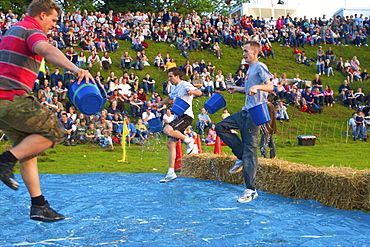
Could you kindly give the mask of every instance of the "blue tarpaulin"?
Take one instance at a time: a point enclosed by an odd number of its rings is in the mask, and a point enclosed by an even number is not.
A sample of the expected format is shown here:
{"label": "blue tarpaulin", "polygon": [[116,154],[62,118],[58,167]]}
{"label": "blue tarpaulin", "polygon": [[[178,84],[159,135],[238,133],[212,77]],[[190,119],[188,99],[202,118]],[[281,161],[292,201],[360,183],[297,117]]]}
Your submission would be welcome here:
{"label": "blue tarpaulin", "polygon": [[298,200],[259,191],[259,197],[250,203],[240,204],[236,200],[244,190],[244,186],[228,184],[222,182],[180,177],[168,183],[158,183],[165,175],[157,174],[92,173],[67,175],[41,174],[43,193],[53,208],[65,215],[67,219],[52,223],[33,221],[29,219],[30,198],[18,173],[15,178],[20,182],[20,189],[14,192],[1,183],[0,204],[0,246],[90,246],[94,245],[123,246],[231,246],[250,245],[263,246],[267,245],[286,246],[370,246],[370,214],[358,211],[348,211],[324,206],[318,202],[311,200]]}

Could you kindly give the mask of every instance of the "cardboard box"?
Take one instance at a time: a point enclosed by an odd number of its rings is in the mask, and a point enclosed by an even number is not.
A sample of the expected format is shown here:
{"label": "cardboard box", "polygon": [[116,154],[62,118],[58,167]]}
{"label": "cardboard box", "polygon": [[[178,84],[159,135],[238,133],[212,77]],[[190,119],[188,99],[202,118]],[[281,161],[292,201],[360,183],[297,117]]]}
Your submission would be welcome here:
{"label": "cardboard box", "polygon": [[312,135],[299,135],[298,138],[298,145],[301,146],[314,146],[315,144],[316,136]]}

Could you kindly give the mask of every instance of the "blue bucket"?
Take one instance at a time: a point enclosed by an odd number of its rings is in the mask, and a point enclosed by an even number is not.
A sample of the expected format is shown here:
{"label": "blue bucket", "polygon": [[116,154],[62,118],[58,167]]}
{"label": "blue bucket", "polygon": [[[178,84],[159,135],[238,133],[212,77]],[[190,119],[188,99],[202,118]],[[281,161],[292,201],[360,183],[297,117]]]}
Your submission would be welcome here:
{"label": "blue bucket", "polygon": [[219,93],[214,93],[211,98],[208,99],[207,102],[204,103],[204,107],[207,111],[208,113],[213,114],[215,113],[222,108],[223,108],[226,106],[226,102],[222,95]]}
{"label": "blue bucket", "polygon": [[249,109],[248,110],[254,122],[257,126],[270,122],[270,115],[268,109],[267,103],[265,102],[261,103],[263,104],[257,105]]}
{"label": "blue bucket", "polygon": [[[97,85],[90,81],[87,84],[84,79],[78,86],[76,79],[70,86],[68,93],[69,100],[85,115],[91,115],[95,114],[101,110],[105,103],[107,99],[106,93],[104,89],[100,90]],[[103,98],[102,93],[104,96]]]}
{"label": "blue bucket", "polygon": [[184,113],[190,106],[188,103],[179,97],[177,97],[174,101],[174,103],[171,109],[172,112],[179,116],[182,116]]}
{"label": "blue bucket", "polygon": [[160,118],[161,117],[157,117],[149,120],[148,121],[150,128],[151,132],[153,133],[160,132],[162,130],[162,126]]}

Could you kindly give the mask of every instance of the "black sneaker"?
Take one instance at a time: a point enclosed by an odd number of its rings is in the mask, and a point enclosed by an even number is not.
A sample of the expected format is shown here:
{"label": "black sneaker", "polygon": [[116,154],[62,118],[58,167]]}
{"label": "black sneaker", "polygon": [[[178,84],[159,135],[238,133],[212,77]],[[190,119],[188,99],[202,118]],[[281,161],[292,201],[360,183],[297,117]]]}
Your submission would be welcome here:
{"label": "black sneaker", "polygon": [[0,162],[0,179],[3,183],[9,187],[14,190],[17,190],[19,186],[15,179],[14,180],[13,168],[15,164],[16,163],[12,163],[1,161]]}
{"label": "black sneaker", "polygon": [[32,205],[31,207],[30,214],[30,219],[39,221],[48,222],[52,222],[61,220],[65,219],[65,216],[56,212],[56,211],[51,208],[49,203],[47,203],[43,206]]}

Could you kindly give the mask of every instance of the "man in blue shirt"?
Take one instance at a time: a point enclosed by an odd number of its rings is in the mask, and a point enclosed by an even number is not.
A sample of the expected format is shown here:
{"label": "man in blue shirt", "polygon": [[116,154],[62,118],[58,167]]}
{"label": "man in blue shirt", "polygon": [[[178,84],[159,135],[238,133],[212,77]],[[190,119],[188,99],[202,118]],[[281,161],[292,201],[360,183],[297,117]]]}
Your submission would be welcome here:
{"label": "man in blue shirt", "polygon": [[[246,188],[241,197],[238,198],[238,202],[243,203],[249,202],[259,196],[256,190],[256,174],[258,163],[257,149],[260,130],[260,126],[256,126],[248,109],[266,102],[268,93],[274,90],[271,81],[272,75],[268,70],[266,65],[258,61],[258,55],[260,52],[260,45],[256,42],[247,42],[243,48],[243,54],[244,58],[249,65],[249,67],[244,81],[245,87],[231,87],[226,90],[230,93],[243,92],[246,94],[246,100],[242,110],[228,117],[215,126],[217,134],[232,150],[237,159],[234,166],[229,172],[233,174],[243,170],[243,174]],[[232,129],[240,129],[241,140],[238,135],[231,132]]]}

